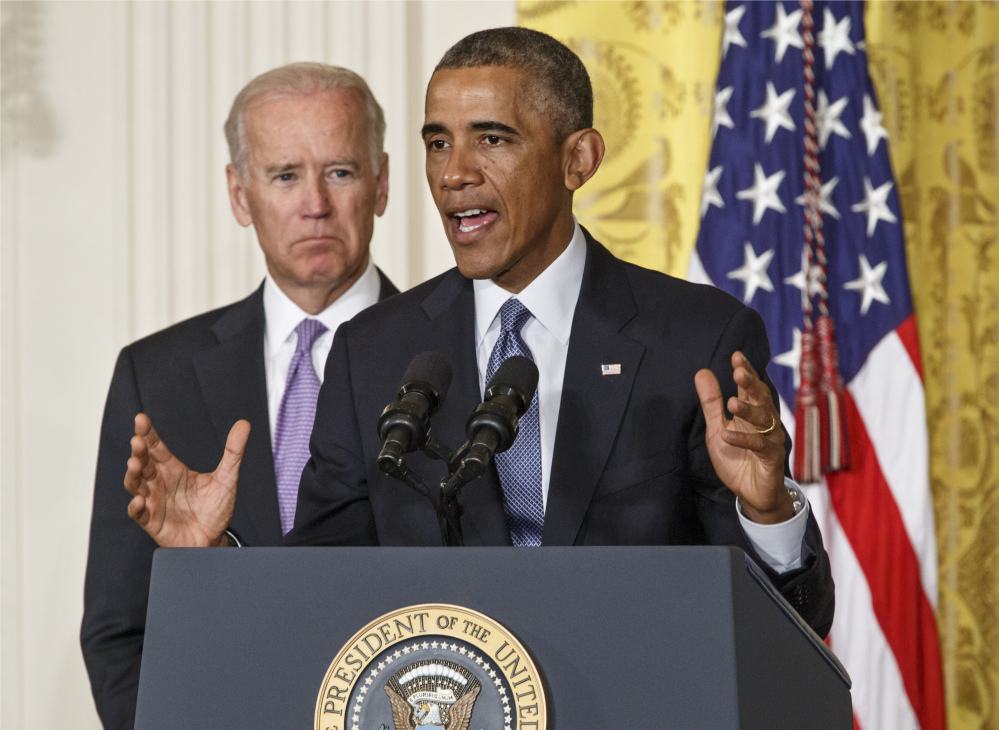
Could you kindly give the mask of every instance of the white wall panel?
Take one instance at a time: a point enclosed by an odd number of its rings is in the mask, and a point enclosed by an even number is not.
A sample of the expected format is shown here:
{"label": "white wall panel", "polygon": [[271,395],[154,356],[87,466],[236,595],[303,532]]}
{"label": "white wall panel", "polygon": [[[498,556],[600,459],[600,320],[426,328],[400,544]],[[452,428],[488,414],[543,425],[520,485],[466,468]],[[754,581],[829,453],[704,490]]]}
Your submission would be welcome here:
{"label": "white wall panel", "polygon": [[403,289],[454,265],[426,184],[419,130],[423,120],[423,94],[433,66],[449,45],[474,29],[514,23],[514,2],[351,2],[3,2],[3,138],[0,229],[0,605],[0,726],[19,729],[60,728],[68,716],[80,730],[98,727],[78,643],[83,580],[99,423],[115,356],[122,345],[191,315],[241,298],[259,284],[265,269],[252,229],[241,229],[231,217],[224,176],[228,152],[221,129],[233,96],[255,74],[292,60],[319,60],[346,66],[366,77],[386,112],[391,189],[387,214],[376,223],[372,252],[376,260]]}

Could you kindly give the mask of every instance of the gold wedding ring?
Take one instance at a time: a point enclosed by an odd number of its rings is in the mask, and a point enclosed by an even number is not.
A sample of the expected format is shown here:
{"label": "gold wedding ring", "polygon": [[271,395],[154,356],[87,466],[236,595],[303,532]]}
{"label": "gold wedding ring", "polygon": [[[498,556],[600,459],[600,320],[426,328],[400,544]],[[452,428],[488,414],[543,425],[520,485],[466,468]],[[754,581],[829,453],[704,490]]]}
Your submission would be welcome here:
{"label": "gold wedding ring", "polygon": [[775,429],[777,425],[777,420],[772,414],[771,417],[772,420],[770,425],[767,429],[759,430],[755,431],[760,434],[765,435],[772,433]]}

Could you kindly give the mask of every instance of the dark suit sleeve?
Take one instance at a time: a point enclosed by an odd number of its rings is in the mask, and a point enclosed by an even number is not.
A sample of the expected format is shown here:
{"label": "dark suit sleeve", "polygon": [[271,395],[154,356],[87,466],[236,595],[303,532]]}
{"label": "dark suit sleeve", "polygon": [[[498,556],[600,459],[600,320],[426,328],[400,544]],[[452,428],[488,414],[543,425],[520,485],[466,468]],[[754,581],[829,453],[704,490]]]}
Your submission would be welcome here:
{"label": "dark suit sleeve", "polygon": [[324,381],[318,398],[315,423],[310,442],[311,456],[303,472],[299,490],[294,529],[285,536],[285,544],[314,546],[331,545],[371,546],[378,545],[378,537],[367,489],[368,485],[354,398],[346,332],[348,326],[341,326],[337,331],[326,365]]}
{"label": "dark suit sleeve", "polygon": [[123,485],[126,462],[130,455],[130,439],[134,432],[134,417],[142,408],[131,357],[127,348],[119,355],[107,400],[101,430],[85,586],[81,644],[98,712],[105,727],[111,730],[133,728],[151,567],[155,543],[126,513],[130,497]]}
{"label": "dark suit sleeve", "polygon": [[[810,515],[802,545],[802,567],[779,575],[758,555],[742,529],[735,511],[733,495],[715,475],[705,443],[705,424],[703,413],[699,412],[688,443],[688,462],[697,488],[697,511],[709,543],[736,545],[750,555],[798,612],[820,636],[825,637],[831,626],[834,609],[834,588],[828,559],[814,515]],[[708,367],[713,371],[721,384],[724,401],[737,394],[730,357],[737,350],[741,350],[770,388],[774,402],[779,407],[778,393],[766,374],[766,367],[770,359],[770,350],[762,319],[752,308],[744,307],[737,311],[720,337]],[[785,448],[790,454],[790,438],[785,436]],[[785,472],[790,475],[789,463],[785,462]]]}

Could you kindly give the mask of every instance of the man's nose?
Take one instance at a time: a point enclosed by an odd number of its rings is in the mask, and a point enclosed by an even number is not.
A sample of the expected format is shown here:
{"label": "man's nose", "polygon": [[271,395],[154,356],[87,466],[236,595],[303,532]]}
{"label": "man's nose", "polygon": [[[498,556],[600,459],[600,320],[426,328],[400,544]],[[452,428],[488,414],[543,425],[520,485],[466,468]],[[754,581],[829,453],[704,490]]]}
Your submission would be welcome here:
{"label": "man's nose", "polygon": [[460,189],[468,185],[476,185],[481,183],[481,174],[478,157],[472,150],[468,150],[464,146],[456,144],[452,149],[444,169],[442,181],[444,187],[451,189]]}
{"label": "man's nose", "polygon": [[328,184],[320,175],[307,181],[305,185],[304,196],[302,203],[302,213],[304,217],[313,218],[323,218],[329,216],[333,209],[331,196]]}

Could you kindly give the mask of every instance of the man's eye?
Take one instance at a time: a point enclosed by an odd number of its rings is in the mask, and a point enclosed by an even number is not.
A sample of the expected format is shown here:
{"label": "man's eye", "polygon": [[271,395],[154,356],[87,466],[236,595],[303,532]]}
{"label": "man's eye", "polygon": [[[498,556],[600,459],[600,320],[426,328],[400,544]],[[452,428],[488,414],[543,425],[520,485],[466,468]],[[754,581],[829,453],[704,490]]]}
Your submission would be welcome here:
{"label": "man's eye", "polygon": [[446,148],[447,144],[445,140],[436,139],[438,140],[432,140],[428,145],[430,149],[437,150],[441,150]]}
{"label": "man's eye", "polygon": [[490,145],[497,145],[502,142],[502,138],[496,135],[489,135],[485,137],[486,143]]}
{"label": "man's eye", "polygon": [[337,169],[330,172],[331,175],[336,178],[348,178],[351,174],[349,170],[341,169]]}
{"label": "man's eye", "polygon": [[295,177],[293,173],[282,173],[277,179],[283,182],[288,182],[293,181]]}

